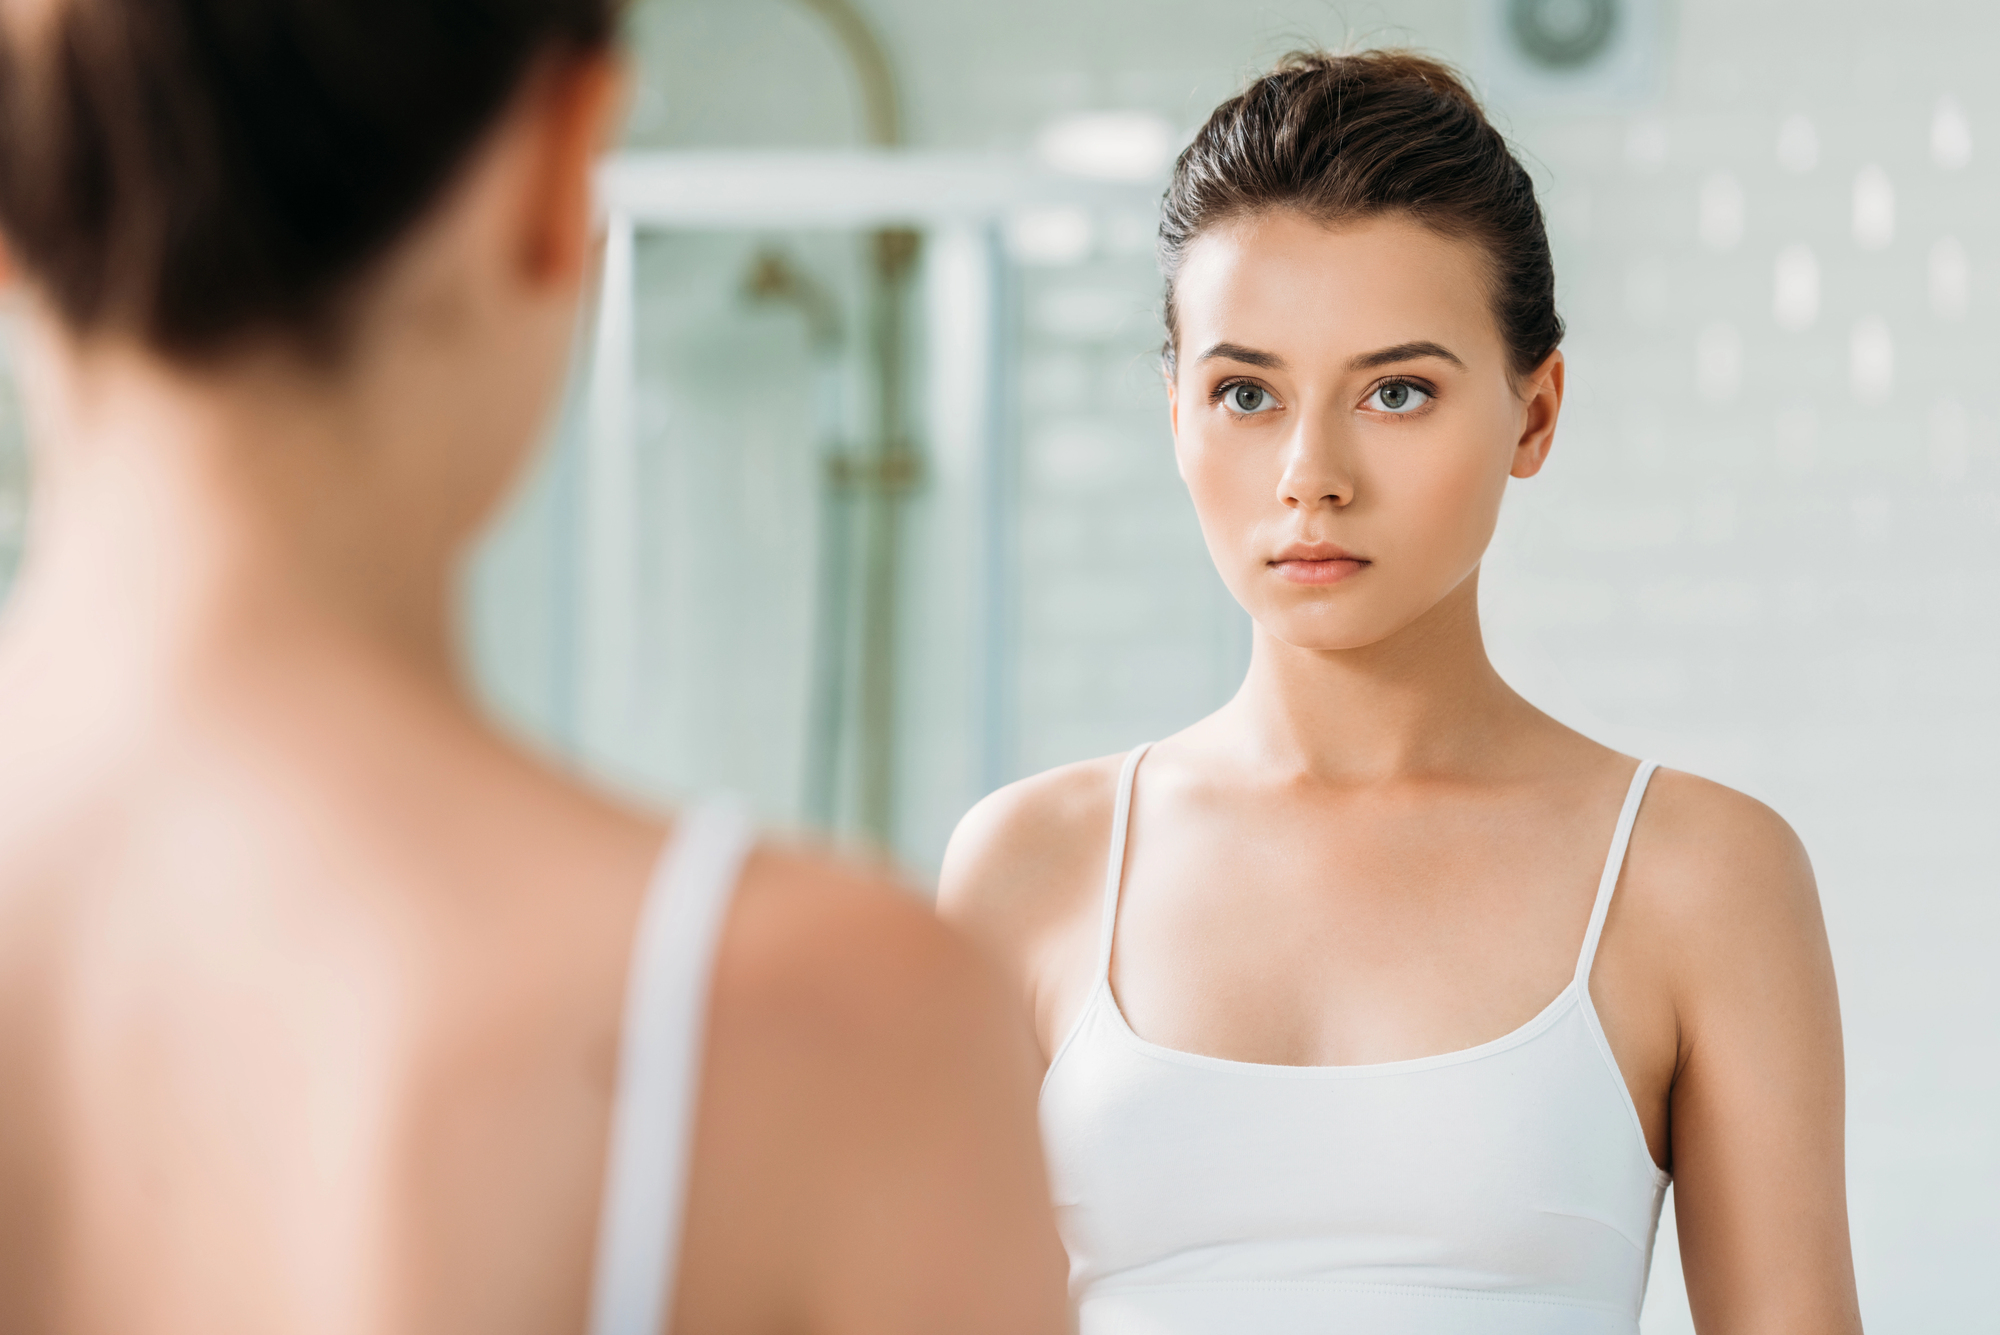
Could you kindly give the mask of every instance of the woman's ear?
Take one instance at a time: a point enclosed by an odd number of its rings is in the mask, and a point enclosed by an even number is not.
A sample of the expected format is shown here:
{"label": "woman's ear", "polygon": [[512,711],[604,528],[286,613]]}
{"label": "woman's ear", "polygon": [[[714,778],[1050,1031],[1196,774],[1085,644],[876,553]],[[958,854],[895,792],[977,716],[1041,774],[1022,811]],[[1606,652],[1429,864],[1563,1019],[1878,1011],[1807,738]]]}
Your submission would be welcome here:
{"label": "woman's ear", "polygon": [[601,156],[614,141],[628,86],[628,68],[614,52],[606,51],[569,58],[547,70],[533,113],[540,122],[527,209],[523,259],[526,277],[535,283],[580,283],[592,260],[596,229],[595,168]]}
{"label": "woman's ear", "polygon": [[1178,400],[1177,387],[1171,373],[1163,375],[1169,405],[1170,417],[1170,431],[1177,439],[1178,435]]}
{"label": "woman's ear", "polygon": [[1171,436],[1174,441],[1177,473],[1185,485],[1186,481],[1185,471],[1182,464],[1179,445],[1178,408],[1179,404],[1177,386],[1175,377],[1171,371],[1163,368],[1163,379],[1168,397]]}
{"label": "woman's ear", "polygon": [[1510,475],[1517,478],[1533,477],[1543,467],[1551,448],[1564,393],[1565,362],[1561,350],[1555,350],[1527,377],[1521,433],[1515,445]]}

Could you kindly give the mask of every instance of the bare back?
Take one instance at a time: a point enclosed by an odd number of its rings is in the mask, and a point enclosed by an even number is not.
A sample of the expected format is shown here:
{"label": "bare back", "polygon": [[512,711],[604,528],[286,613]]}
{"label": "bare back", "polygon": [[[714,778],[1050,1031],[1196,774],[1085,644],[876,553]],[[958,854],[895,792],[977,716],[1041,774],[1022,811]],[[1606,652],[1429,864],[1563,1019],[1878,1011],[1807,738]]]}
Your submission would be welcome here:
{"label": "bare back", "polygon": [[[642,893],[667,829],[557,779],[481,727],[461,705],[338,643],[305,636],[277,654],[103,709],[11,688],[0,788],[0,1062],[10,1074],[0,1134],[0,1213],[13,1227],[0,1252],[0,1327],[27,1331],[574,1331],[587,1305],[629,950]],[[810,1311],[829,1329],[965,1329],[964,1310],[991,1312],[992,1329],[1052,1328],[1060,1320],[1059,1255],[1047,1225],[1029,1104],[1026,1045],[965,953],[890,887],[793,855],[754,855],[721,941],[675,1329],[778,1330]],[[953,1170],[914,1117],[968,1125],[990,1152]],[[990,1211],[977,1219],[918,1187],[942,1173]],[[894,1284],[913,1265],[937,1283]]]}

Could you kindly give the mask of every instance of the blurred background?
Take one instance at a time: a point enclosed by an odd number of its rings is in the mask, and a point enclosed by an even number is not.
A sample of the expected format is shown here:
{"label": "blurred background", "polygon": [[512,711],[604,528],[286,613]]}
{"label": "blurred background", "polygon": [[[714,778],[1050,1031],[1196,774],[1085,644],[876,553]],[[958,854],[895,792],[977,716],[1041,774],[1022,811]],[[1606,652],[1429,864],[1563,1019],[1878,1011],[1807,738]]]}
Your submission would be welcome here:
{"label": "blurred background", "polygon": [[[2000,390],[1989,368],[2000,341],[2000,97],[1987,70],[2000,12],[1971,0],[1436,0],[1338,5],[1301,0],[638,0],[630,22],[641,77],[625,146],[606,170],[607,269],[553,444],[482,553],[468,590],[471,655],[492,705],[525,735],[584,769],[649,798],[723,785],[751,795],[768,820],[880,848],[929,877],[955,820],[986,791],[1031,771],[1169,734],[1225,700],[1247,663],[1248,623],[1211,570],[1174,468],[1155,356],[1160,333],[1152,215],[1171,157],[1215,104],[1288,47],[1412,44],[1462,64],[1539,180],[1555,248],[1572,389],[1552,465],[1514,490],[1486,571],[1486,617],[1496,661],[1530,699],[1607,743],[1750,791],[1797,826],[1817,865],[1842,985],[1848,1044],[1851,1207],[1863,1307],[1873,1331],[2000,1330],[1985,1278],[2000,1247],[2000,817]],[[26,474],[11,386],[0,401],[0,580],[17,561]],[[1670,1219],[1662,1230],[1645,1330],[1689,1330]]]}

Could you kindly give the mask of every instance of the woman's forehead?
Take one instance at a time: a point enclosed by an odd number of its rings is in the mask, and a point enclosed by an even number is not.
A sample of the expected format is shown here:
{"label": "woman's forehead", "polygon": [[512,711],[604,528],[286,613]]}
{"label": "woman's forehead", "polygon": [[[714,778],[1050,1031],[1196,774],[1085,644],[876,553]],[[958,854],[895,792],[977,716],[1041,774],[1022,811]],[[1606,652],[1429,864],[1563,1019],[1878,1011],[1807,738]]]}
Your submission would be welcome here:
{"label": "woman's forehead", "polygon": [[1277,341],[1322,356],[1422,339],[1501,358],[1499,332],[1492,317],[1487,260],[1477,242],[1447,237],[1403,215],[1378,215],[1330,226],[1287,209],[1247,216],[1207,231],[1189,247],[1175,282],[1176,309],[1184,354],[1217,340],[1260,347]]}

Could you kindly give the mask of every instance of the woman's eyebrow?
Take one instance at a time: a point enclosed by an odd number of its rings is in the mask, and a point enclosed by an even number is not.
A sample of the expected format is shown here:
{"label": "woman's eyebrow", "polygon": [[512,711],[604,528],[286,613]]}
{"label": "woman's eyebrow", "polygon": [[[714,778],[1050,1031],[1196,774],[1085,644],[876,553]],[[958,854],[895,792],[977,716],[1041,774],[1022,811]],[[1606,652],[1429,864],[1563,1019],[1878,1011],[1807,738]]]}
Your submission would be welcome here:
{"label": "woman's eyebrow", "polygon": [[1366,370],[1398,362],[1427,358],[1442,359],[1463,370],[1465,366],[1461,359],[1440,344],[1428,341],[1413,341],[1392,346],[1358,356],[1349,362],[1350,370]]}
{"label": "woman's eyebrow", "polygon": [[1219,342],[1203,352],[1197,360],[1202,361],[1223,358],[1267,369],[1285,369],[1284,359],[1274,353],[1264,352],[1228,342]]}

